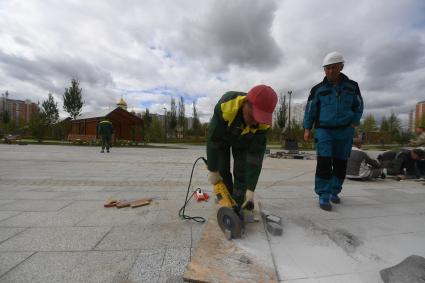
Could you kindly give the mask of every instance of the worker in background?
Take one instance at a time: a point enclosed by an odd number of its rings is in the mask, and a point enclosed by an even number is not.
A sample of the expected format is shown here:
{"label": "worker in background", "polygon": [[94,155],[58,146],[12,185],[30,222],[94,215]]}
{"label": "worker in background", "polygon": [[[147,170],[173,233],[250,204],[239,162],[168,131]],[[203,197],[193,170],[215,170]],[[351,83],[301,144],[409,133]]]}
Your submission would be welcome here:
{"label": "worker in background", "polygon": [[377,157],[381,164],[386,168],[388,176],[389,175],[397,176],[399,180],[421,178],[425,177],[424,167],[423,163],[425,159],[425,153],[424,149],[420,148],[414,149],[402,149],[399,151],[387,151]]}
{"label": "worker in background", "polygon": [[330,211],[332,207],[330,202],[337,203],[341,203],[339,193],[341,192],[346,173],[347,163],[351,150],[355,127],[359,125],[363,110],[363,102],[358,84],[341,72],[344,67],[344,58],[339,52],[331,52],[324,57],[323,64],[324,71],[326,76],[322,81],[311,89],[308,99],[304,117],[304,140],[309,141],[312,137],[312,128],[315,127],[315,136],[317,155],[317,162],[315,178],[315,191],[319,198],[319,207],[324,210]]}
{"label": "worker in background", "polygon": [[[263,158],[266,148],[266,133],[272,124],[272,115],[277,102],[277,96],[274,90],[270,86],[262,85],[257,85],[251,89],[248,93],[232,91],[225,93],[220,99],[216,105],[208,129],[207,152],[207,160],[209,173],[208,178],[211,184],[215,185],[222,180],[226,186],[228,191],[239,207],[243,207],[248,203],[253,203],[254,193],[262,167]],[[233,177],[231,171],[231,153],[233,157]]]}
{"label": "worker in background", "polygon": [[104,153],[105,147],[108,154],[110,151],[112,136],[113,132],[113,128],[112,123],[107,119],[105,119],[98,123],[98,133],[101,137],[102,145],[101,153]]}
{"label": "worker in background", "polygon": [[362,139],[356,137],[353,141],[353,145],[350,156],[348,160],[347,167],[347,178],[355,180],[370,180],[374,178],[385,178],[385,174],[383,172],[383,168],[379,161],[370,157],[366,152],[361,149],[362,145]]}

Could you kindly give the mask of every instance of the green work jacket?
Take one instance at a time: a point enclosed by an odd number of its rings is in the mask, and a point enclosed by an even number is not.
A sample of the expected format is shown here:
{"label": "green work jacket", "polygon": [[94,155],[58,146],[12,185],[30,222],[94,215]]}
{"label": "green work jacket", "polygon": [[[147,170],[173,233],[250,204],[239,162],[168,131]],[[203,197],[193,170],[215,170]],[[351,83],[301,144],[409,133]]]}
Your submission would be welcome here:
{"label": "green work jacket", "polygon": [[111,122],[107,120],[102,120],[104,121],[99,122],[98,127],[98,134],[102,136],[111,136],[113,132],[112,122],[111,124]]}
{"label": "green work jacket", "polygon": [[246,189],[255,190],[256,185],[261,171],[263,159],[266,147],[266,133],[270,126],[265,124],[260,124],[253,126],[245,125],[243,118],[242,109],[243,102],[246,100],[246,93],[230,91],[224,94],[214,108],[214,113],[208,127],[207,153],[208,169],[211,171],[220,171],[219,164],[220,155],[225,154],[222,149],[231,147],[233,152],[243,152],[242,164],[234,164],[236,170],[244,170],[244,174],[245,178],[244,182]]}

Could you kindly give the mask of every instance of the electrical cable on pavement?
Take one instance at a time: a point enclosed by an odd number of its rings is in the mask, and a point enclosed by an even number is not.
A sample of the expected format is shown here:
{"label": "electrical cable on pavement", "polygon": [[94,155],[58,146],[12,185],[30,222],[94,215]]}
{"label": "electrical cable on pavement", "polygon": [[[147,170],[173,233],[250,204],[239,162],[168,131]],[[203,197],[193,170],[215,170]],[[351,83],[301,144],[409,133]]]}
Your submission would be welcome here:
{"label": "electrical cable on pavement", "polygon": [[206,165],[207,165],[207,160],[203,157],[198,157],[195,161],[193,165],[190,177],[189,184],[188,184],[186,197],[184,205],[180,208],[178,215],[182,218],[186,220],[192,220],[199,223],[203,223],[206,222],[206,219],[200,216],[190,216],[185,214],[186,205],[187,205],[190,200],[199,188],[195,189],[189,197],[189,193],[191,185],[194,169],[196,165],[196,164],[199,160],[203,160]]}

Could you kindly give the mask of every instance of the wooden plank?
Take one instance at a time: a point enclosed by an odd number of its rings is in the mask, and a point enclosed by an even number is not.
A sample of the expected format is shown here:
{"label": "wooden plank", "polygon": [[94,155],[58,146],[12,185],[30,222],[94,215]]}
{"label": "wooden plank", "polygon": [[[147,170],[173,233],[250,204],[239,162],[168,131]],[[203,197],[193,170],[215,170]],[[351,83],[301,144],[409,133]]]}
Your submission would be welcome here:
{"label": "wooden plank", "polygon": [[153,198],[146,198],[144,199],[139,199],[131,202],[130,205],[132,208],[141,207],[139,206],[149,205],[151,203],[152,199]]}
{"label": "wooden plank", "polygon": [[[227,240],[218,225],[216,216],[218,205],[213,212],[206,223],[199,242],[195,250],[190,262],[187,266],[183,278],[189,282],[205,283],[234,282],[250,282],[255,283],[268,282],[277,283],[278,281],[264,225],[256,203],[255,217],[259,222],[247,224],[245,233],[241,239]],[[249,258],[249,263],[245,263],[246,258]],[[241,262],[241,258],[244,256],[245,257]]]}
{"label": "wooden plank", "polygon": [[132,201],[128,201],[125,200],[117,202],[116,207],[118,208],[122,208],[130,206],[131,202]]}

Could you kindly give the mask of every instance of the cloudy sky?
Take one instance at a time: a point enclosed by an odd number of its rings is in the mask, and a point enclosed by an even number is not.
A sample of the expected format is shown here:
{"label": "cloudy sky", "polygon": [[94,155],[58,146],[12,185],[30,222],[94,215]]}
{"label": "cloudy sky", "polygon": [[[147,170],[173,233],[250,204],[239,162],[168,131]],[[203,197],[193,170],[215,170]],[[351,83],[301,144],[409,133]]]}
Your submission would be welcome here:
{"label": "cloudy sky", "polygon": [[324,78],[321,63],[327,52],[338,51],[344,54],[346,61],[344,72],[359,83],[365,103],[365,111],[380,117],[393,111],[406,122],[407,114],[417,102],[425,99],[425,0],[366,0],[344,1],[289,0],[285,1],[259,0],[165,0],[124,0],[0,0],[0,92],[9,91],[11,98],[43,101],[51,91],[62,110],[62,94],[72,78],[79,79],[85,101],[84,112],[113,106],[122,95],[131,110],[140,111],[149,108],[151,112],[162,113],[164,107],[169,108],[171,96],[177,99],[182,95],[186,103],[186,115],[191,116],[191,103],[195,100],[203,121],[207,121],[217,100],[226,90],[247,91],[256,84],[262,83],[272,86],[279,94],[292,90],[295,102],[305,102],[311,87]]}

